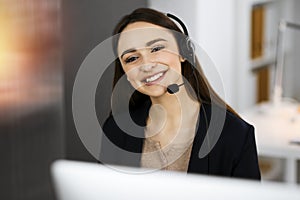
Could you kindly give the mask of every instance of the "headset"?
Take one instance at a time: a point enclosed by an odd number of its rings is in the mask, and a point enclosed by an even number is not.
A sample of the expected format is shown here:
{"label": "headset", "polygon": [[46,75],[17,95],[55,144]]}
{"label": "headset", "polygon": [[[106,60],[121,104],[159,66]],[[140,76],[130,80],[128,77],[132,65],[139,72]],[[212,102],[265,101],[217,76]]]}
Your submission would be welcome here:
{"label": "headset", "polygon": [[182,38],[180,42],[180,49],[183,57],[187,59],[194,67],[195,65],[195,55],[194,50],[195,52],[195,47],[189,36],[188,30],[187,29],[183,22],[177,17],[175,15],[168,13],[166,13],[166,16],[174,20],[179,23],[182,28],[185,35],[186,36]]}
{"label": "headset", "polygon": [[[195,74],[194,68],[196,63],[195,54],[195,47],[189,36],[188,31],[186,27],[182,21],[179,18],[172,14],[168,13],[164,14],[169,18],[177,22],[182,28],[185,35],[184,37],[180,37],[179,41],[178,42],[180,54],[183,57],[189,62],[191,63],[193,72],[192,72],[191,76],[195,76],[196,80],[197,78]],[[169,94],[173,94],[179,91],[179,87],[184,85],[186,83],[181,83],[183,84],[172,84],[167,87],[167,91]],[[198,80],[197,79],[197,84],[198,84]]]}
{"label": "headset", "polygon": [[[185,25],[179,18],[172,14],[166,12],[166,16],[174,20],[180,24],[186,37],[182,38],[180,42],[180,45],[181,55],[189,61],[192,65],[193,73],[191,74],[195,77],[197,84],[197,93],[199,92],[199,82],[197,76],[196,76],[194,67],[196,67],[195,48],[195,47],[189,36],[188,31]],[[179,85],[175,84],[168,86],[167,90],[170,94],[174,94],[178,91],[180,86],[184,85],[184,83],[183,83]],[[206,111],[203,105],[199,108],[203,110],[206,127],[206,134],[209,126]],[[208,153],[207,160],[207,173],[209,176],[210,172],[210,156]],[[208,145],[210,149],[210,145],[209,136],[208,138]],[[197,94],[199,96],[200,98],[200,94]]]}

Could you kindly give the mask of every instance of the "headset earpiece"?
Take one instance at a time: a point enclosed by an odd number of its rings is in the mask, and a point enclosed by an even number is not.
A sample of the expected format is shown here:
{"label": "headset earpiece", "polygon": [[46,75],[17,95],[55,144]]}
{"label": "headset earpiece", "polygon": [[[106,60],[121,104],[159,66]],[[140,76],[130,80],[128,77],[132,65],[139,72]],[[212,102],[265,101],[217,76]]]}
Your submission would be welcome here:
{"label": "headset earpiece", "polygon": [[167,13],[166,16],[174,20],[180,24],[182,28],[185,35],[180,41],[181,41],[179,45],[180,45],[181,55],[183,57],[187,60],[194,66],[195,66],[195,55],[194,50],[195,52],[195,47],[189,36],[188,31],[186,27],[182,21],[177,17],[176,16],[169,13]]}
{"label": "headset earpiece", "polygon": [[187,60],[194,66],[195,62],[195,57],[194,50],[195,52],[195,47],[193,43],[189,37],[188,36],[184,38],[183,37],[181,44],[180,49],[181,47],[181,53],[183,57]]}

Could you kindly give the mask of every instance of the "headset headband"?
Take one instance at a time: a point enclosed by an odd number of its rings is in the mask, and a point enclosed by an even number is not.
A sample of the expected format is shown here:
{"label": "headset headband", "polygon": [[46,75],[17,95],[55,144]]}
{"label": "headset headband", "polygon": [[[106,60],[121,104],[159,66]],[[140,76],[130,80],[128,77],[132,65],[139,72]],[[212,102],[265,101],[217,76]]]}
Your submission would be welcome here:
{"label": "headset headband", "polygon": [[184,24],[179,18],[172,14],[168,13],[166,13],[166,16],[172,19],[173,19],[180,24],[183,30],[185,35],[189,36],[188,31],[185,25]]}

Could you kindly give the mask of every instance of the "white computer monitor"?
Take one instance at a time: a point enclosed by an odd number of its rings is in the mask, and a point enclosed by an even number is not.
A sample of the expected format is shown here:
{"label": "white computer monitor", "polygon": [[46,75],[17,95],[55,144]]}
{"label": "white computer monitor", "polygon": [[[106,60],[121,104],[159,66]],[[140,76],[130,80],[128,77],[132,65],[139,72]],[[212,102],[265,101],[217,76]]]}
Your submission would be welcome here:
{"label": "white computer monitor", "polygon": [[199,199],[208,200],[221,200],[225,199],[236,200],[300,200],[300,187],[293,185],[287,185],[280,183],[265,183],[237,179],[216,177],[201,175],[186,175],[182,173],[158,171],[155,172],[151,171],[146,172],[142,170],[133,168],[122,168],[115,166],[110,167],[100,164],[74,161],[58,160],[52,165],[51,170],[55,191],[59,200],[110,200],[114,199],[147,200],[156,200],[160,199],[167,200]]}

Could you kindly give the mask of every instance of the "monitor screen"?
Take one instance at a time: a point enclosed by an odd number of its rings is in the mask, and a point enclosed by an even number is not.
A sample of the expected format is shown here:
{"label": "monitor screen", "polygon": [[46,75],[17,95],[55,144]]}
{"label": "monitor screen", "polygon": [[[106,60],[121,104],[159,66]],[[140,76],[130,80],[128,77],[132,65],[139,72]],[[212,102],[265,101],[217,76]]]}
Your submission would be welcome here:
{"label": "monitor screen", "polygon": [[51,170],[56,195],[59,200],[96,200],[103,199],[107,200],[112,199],[148,200],[167,199],[177,200],[188,199],[219,200],[224,199],[237,200],[257,200],[261,199],[266,200],[268,199],[273,200],[300,200],[300,188],[297,186],[287,185],[280,183],[259,182],[241,179],[225,178],[203,175],[192,175],[183,173],[167,171],[157,171],[125,167],[101,165],[101,164],[73,161],[60,160],[53,163]]}

